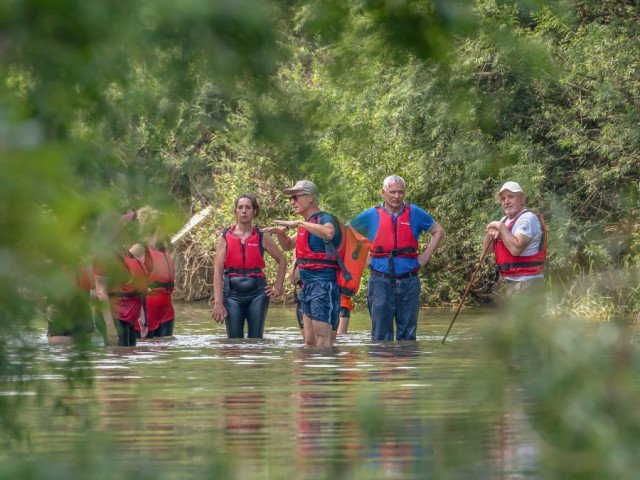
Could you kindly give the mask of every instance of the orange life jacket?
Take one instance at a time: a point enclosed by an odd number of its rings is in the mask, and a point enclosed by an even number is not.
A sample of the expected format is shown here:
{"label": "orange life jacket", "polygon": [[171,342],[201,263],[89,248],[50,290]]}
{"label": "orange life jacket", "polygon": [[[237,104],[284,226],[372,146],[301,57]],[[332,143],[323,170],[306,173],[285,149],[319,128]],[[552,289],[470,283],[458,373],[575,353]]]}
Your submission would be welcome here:
{"label": "orange life jacket", "polygon": [[[145,314],[148,328],[150,332],[156,330],[161,323],[175,319],[175,314],[172,302],[171,295],[174,289],[175,271],[175,267],[173,259],[167,248],[157,249],[146,244],[147,255],[145,259],[145,263],[149,271],[149,285],[147,293],[144,299]],[[140,328],[136,321],[133,326],[139,331]]]}
{"label": "orange life jacket", "polygon": [[130,323],[136,323],[142,309],[142,300],[143,294],[148,290],[148,273],[145,266],[130,252],[126,252],[120,259],[129,276],[128,280],[112,287],[109,291],[115,316],[121,320]]}
{"label": "orange life jacket", "polygon": [[[371,243],[367,238],[348,226],[342,228],[342,237],[344,246],[342,259],[344,267],[338,273],[338,283],[341,295],[341,306],[350,309],[354,308],[350,299],[358,292],[363,271],[365,267]],[[345,269],[348,274],[350,275],[345,275]]]}

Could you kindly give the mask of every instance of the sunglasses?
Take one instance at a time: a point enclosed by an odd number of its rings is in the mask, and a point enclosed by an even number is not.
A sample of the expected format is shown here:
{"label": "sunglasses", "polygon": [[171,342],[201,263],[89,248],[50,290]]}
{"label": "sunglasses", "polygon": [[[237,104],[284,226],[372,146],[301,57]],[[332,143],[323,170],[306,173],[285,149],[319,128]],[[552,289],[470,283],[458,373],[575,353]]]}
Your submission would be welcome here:
{"label": "sunglasses", "polygon": [[308,194],[295,194],[290,196],[290,200],[295,201],[296,201],[301,197],[310,195]]}

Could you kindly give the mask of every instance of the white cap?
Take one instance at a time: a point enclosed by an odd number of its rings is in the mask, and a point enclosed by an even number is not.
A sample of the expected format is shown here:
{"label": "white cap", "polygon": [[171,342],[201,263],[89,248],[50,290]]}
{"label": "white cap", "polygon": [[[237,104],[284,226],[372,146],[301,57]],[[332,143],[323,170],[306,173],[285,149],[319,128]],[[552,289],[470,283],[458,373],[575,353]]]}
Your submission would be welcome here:
{"label": "white cap", "polygon": [[496,196],[496,200],[499,201],[500,199],[500,193],[501,193],[506,190],[511,192],[514,193],[523,193],[524,195],[524,191],[522,188],[519,183],[512,181],[508,181],[503,184],[498,193]]}

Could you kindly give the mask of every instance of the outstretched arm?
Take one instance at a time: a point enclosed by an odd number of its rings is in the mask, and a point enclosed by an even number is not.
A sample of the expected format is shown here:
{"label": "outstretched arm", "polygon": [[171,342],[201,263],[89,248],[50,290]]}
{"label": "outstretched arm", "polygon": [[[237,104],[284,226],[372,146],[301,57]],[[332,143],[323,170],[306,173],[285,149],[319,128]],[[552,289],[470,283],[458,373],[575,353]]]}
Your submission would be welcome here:
{"label": "outstretched arm", "polygon": [[[281,248],[286,251],[292,250],[295,247],[296,235],[288,236],[286,232],[287,228],[283,226],[279,226],[275,227],[267,227],[262,229],[264,233],[273,234],[275,233]],[[276,221],[277,224],[280,221]]]}
{"label": "outstretched arm", "polygon": [[[304,221],[285,221],[275,220],[276,224],[286,228],[293,228],[300,227],[305,229],[312,234],[325,240],[331,240],[335,234],[335,228],[333,223],[329,222],[322,224]],[[293,242],[295,245],[295,236],[293,237]]]}

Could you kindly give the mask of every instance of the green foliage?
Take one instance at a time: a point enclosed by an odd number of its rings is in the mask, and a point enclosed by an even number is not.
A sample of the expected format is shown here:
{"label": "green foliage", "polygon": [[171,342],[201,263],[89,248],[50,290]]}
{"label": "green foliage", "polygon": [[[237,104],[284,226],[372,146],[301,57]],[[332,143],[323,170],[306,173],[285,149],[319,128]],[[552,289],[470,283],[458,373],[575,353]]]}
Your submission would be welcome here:
{"label": "green foliage", "polygon": [[[193,238],[208,252],[218,232],[232,221],[232,202],[239,193],[256,193],[263,206],[262,225],[293,215],[280,190],[298,178],[311,178],[321,187],[323,207],[345,220],[378,202],[382,178],[394,172],[408,180],[408,200],[428,209],[447,232],[444,242],[423,274],[423,301],[431,305],[457,303],[478,259],[485,225],[502,214],[492,199],[498,186],[508,179],[520,181],[529,195],[529,206],[544,213],[550,227],[550,283],[562,293],[555,315],[613,319],[639,311],[637,267],[640,258],[639,207],[640,100],[638,7],[631,2],[598,1],[564,2],[479,0],[475,2],[360,1],[346,2],[237,0],[219,2],[148,0],[90,2],[75,0],[10,0],[0,4],[0,303],[0,376],[22,375],[21,361],[9,362],[7,346],[42,318],[47,304],[73,297],[72,270],[106,246],[105,235],[95,234],[102,219],[151,202],[181,218],[209,203],[217,210]],[[590,452],[598,445],[617,448],[603,416],[580,432],[577,426],[594,412],[607,411],[622,426],[626,420],[611,407],[627,407],[615,397],[610,405],[597,381],[581,383],[597,402],[584,408],[573,387],[562,388],[568,375],[553,376],[558,352],[550,349],[547,366],[557,383],[552,389],[534,385],[531,390],[546,417],[536,419],[546,432],[548,418],[561,423],[560,450]],[[478,303],[488,300],[493,271],[488,260],[470,296]],[[517,324],[513,337],[534,339],[533,356],[544,361],[543,338]],[[604,364],[595,379],[609,377],[616,364],[606,361],[605,346],[590,345]],[[596,458],[598,471],[619,473],[612,457]],[[550,410],[549,400],[561,400],[564,392],[570,400],[559,415]],[[17,430],[12,416],[3,415],[3,428]],[[563,471],[557,458],[547,458],[549,469]],[[13,400],[3,398],[3,412],[12,412]],[[631,426],[622,437],[634,446]],[[622,363],[624,376],[636,366]]]}
{"label": "green foliage", "polygon": [[[32,172],[7,171],[8,197],[23,205],[60,203],[60,211],[78,211],[76,220],[59,234],[83,239],[79,230],[106,208],[121,210],[149,202],[167,206],[177,201],[188,212],[207,202],[219,209],[215,224],[228,224],[230,204],[239,193],[256,192],[265,206],[263,222],[290,214],[278,191],[295,178],[310,177],[321,186],[324,207],[346,220],[379,200],[380,180],[392,172],[409,179],[410,200],[429,210],[448,232],[426,278],[425,300],[431,304],[456,302],[476,258],[484,224],[501,214],[491,200],[496,187],[507,178],[518,179],[529,193],[529,204],[546,214],[551,228],[552,265],[560,271],[572,271],[571,265],[585,266],[586,252],[598,246],[605,230],[637,215],[637,135],[636,26],[631,7],[587,2],[576,8],[564,2],[357,2],[352,4],[307,2],[184,2],[172,7],[156,2],[104,3],[92,10],[81,2],[66,0],[49,6],[35,1],[10,2],[3,7],[4,39],[2,109],[14,161]],[[21,176],[38,188],[38,195],[15,195]],[[488,266],[473,294],[480,300],[492,280]],[[47,166],[22,161],[19,153],[25,150]],[[61,178],[72,185],[63,194],[57,185]],[[624,245],[617,260],[629,263]],[[18,228],[17,234],[41,239]],[[6,229],[15,232],[15,219]]]}

